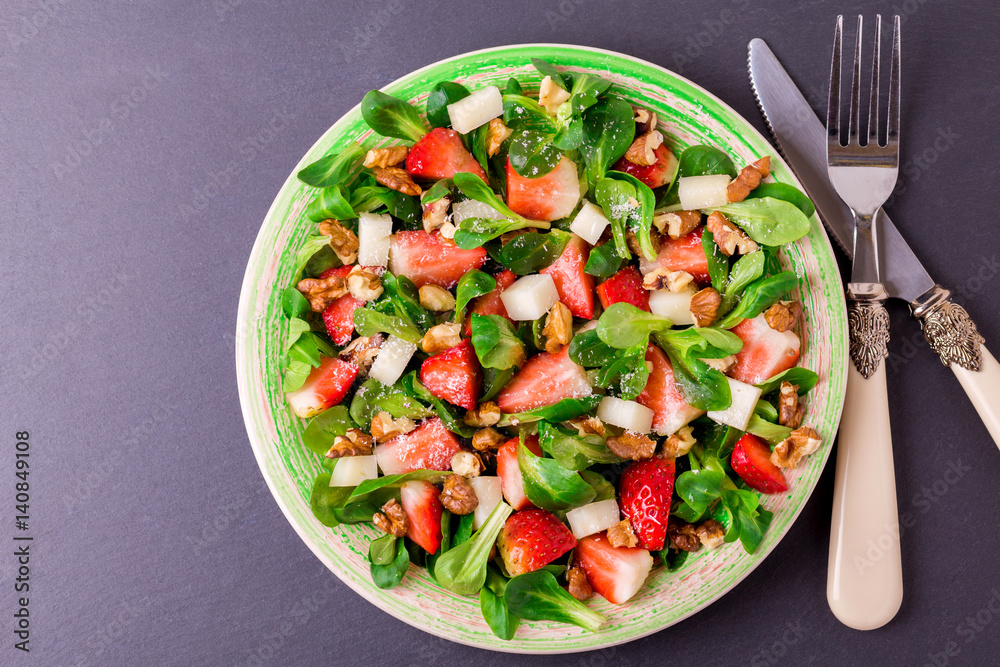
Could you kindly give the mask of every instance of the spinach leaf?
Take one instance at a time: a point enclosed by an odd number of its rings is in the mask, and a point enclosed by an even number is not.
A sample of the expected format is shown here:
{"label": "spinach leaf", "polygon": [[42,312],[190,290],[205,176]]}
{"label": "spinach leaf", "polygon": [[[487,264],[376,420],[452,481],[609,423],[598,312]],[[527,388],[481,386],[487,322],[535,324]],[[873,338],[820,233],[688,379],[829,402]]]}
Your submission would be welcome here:
{"label": "spinach leaf", "polygon": [[520,82],[514,77],[510,77],[508,80],[504,89],[504,93],[508,95],[522,95],[522,88]]}
{"label": "spinach leaf", "polygon": [[439,558],[435,566],[435,574],[440,585],[453,593],[460,595],[470,595],[479,591],[484,585],[487,575],[487,566],[490,552],[506,520],[513,511],[511,507],[502,502],[497,505],[477,532],[468,540],[456,545]]}
{"label": "spinach leaf", "polygon": [[645,345],[651,333],[669,330],[674,325],[668,318],[645,311],[625,302],[618,302],[609,306],[600,317],[596,331],[598,336],[605,344],[618,349],[630,348],[639,345]]}
{"label": "spinach leaf", "polygon": [[354,503],[363,502],[374,497],[377,492],[384,489],[398,489],[406,482],[416,480],[438,483],[447,478],[452,473],[434,470],[418,469],[409,472],[383,476],[378,478],[365,480],[356,486],[348,499],[348,503]]}
{"label": "spinach leaf", "polygon": [[451,524],[452,514],[447,510],[443,508],[440,522],[441,530],[441,541],[439,549],[433,554],[428,555],[426,559],[426,565],[428,572],[435,581],[437,581],[434,571],[436,563],[440,556],[449,550],[451,546]]}
{"label": "spinach leaf", "polygon": [[474,514],[470,514],[460,516],[452,542],[452,547],[455,547],[467,541],[473,536]]}
{"label": "spinach leaf", "polygon": [[788,438],[792,430],[788,427],[773,423],[765,419],[756,413],[751,415],[746,431],[755,435],[765,440],[773,446]]}
{"label": "spinach leaf", "polygon": [[466,87],[458,83],[450,81],[443,81],[435,85],[431,90],[426,101],[426,114],[428,122],[432,128],[441,127],[451,127],[450,117],[446,106],[471,95]]}
{"label": "spinach leaf", "polygon": [[610,224],[615,249],[618,256],[627,259],[631,257],[625,234],[630,218],[638,207],[631,202],[638,202],[634,186],[626,181],[603,177],[595,184],[594,199],[602,208]]}
{"label": "spinach leaf", "polygon": [[389,564],[376,564],[373,560],[370,569],[373,582],[379,589],[390,589],[399,585],[409,566],[409,555],[402,538],[394,538],[395,556]]}
{"label": "spinach leaf", "polygon": [[689,556],[689,552],[678,549],[672,549],[668,547],[657,553],[665,567],[669,572],[676,572],[684,565]]}
{"label": "spinach leaf", "polygon": [[374,378],[369,378],[360,385],[356,391],[350,405],[349,414],[353,422],[357,424],[368,425],[379,410],[375,401],[390,389]]}
{"label": "spinach leaf", "polygon": [[616,245],[613,243],[606,243],[592,248],[587,262],[584,268],[585,273],[592,275],[598,278],[608,278],[615,274],[620,268],[625,259],[618,254]]}
{"label": "spinach leaf", "polygon": [[565,76],[556,69],[553,65],[542,59],[538,58],[531,58],[530,61],[537,71],[544,77],[549,76],[556,85],[566,91],[570,90],[569,82]]}
{"label": "spinach leaf", "polygon": [[409,323],[417,325],[426,331],[438,323],[434,314],[424,309],[420,302],[418,288],[410,279],[403,275],[397,275],[387,272],[382,275],[381,280],[384,290],[384,295],[379,301],[386,301],[398,317]]}
{"label": "spinach leaf", "polygon": [[544,406],[527,411],[505,415],[501,419],[500,426],[505,426],[535,422],[543,419],[554,422],[566,421],[594,410],[603,397],[598,394],[580,398],[565,398],[552,405]]}
{"label": "spinach leaf", "polygon": [[361,107],[362,116],[371,129],[382,136],[399,138],[416,142],[422,138],[427,132],[417,110],[408,102],[377,90],[371,90],[362,98]]}
{"label": "spinach leaf", "polygon": [[352,143],[339,153],[327,155],[299,171],[296,178],[312,187],[325,188],[344,183],[349,182],[360,169],[360,161],[367,151],[356,143]]}
{"label": "spinach leaf", "polygon": [[499,370],[504,370],[517,367],[524,362],[526,355],[522,341],[517,337],[511,324],[506,318],[498,315],[487,315],[473,314],[471,318],[472,343],[481,364],[484,368],[493,368]]}
{"label": "spinach leaf", "polygon": [[296,254],[296,268],[293,274],[296,278],[301,275],[303,271],[314,255],[325,249],[330,253],[334,254],[329,244],[330,237],[319,235],[310,237],[306,241]]}
{"label": "spinach leaf", "polygon": [[[600,96],[607,92],[612,85],[610,81],[593,75],[574,73],[571,89],[570,106],[573,116],[580,116],[584,111],[597,103]],[[580,124],[582,131],[582,118]]]}
{"label": "spinach leaf", "polygon": [[573,624],[593,632],[597,631],[607,619],[599,613],[590,609],[574,598],[560,586],[552,573],[545,570],[540,570],[516,576],[507,583],[504,596],[508,610],[516,616],[531,620],[549,620]]}
{"label": "spinach leaf", "polygon": [[725,538],[727,542],[734,541],[738,538],[747,552],[752,554],[763,539],[763,535],[769,526],[773,517],[770,511],[759,508],[759,499],[752,491],[737,489],[723,489],[721,497],[722,502],[729,511],[731,526],[727,533]]}
{"label": "spinach leaf", "polygon": [[769,402],[763,398],[760,398],[755,405],[754,410],[754,414],[756,414],[768,421],[776,423],[779,418],[778,410]]}
{"label": "spinach leaf", "polygon": [[497,258],[500,263],[517,275],[528,275],[537,272],[550,265],[558,259],[572,235],[556,228],[546,233],[535,232],[523,234],[516,237],[501,247]]}
{"label": "spinach leaf", "polygon": [[795,241],[809,233],[810,221],[801,210],[791,203],[770,197],[765,197],[729,203],[715,209],[725,214],[733,222],[741,227],[749,237],[759,244],[769,246],[778,246]]}
{"label": "spinach leaf", "polygon": [[589,187],[594,188],[599,180],[603,178],[610,166],[624,155],[634,138],[635,126],[632,108],[627,102],[616,96],[609,95],[583,112],[583,137],[580,150],[586,162],[586,174]]}
{"label": "spinach leaf", "polygon": [[678,332],[675,336],[671,332],[672,340],[676,341],[681,337],[689,337],[695,335],[701,338],[707,345],[699,346],[702,358],[722,358],[739,353],[743,347],[743,341],[736,335],[729,331],[711,328],[693,327],[684,331],[691,334]]}
{"label": "spinach leaf", "polygon": [[[470,136],[471,150],[475,158],[489,178],[490,172],[490,166],[487,140],[489,135],[489,124],[487,123],[473,130]],[[510,137],[504,143],[509,146]]]}
{"label": "spinach leaf", "polygon": [[474,298],[488,294],[496,288],[496,282],[494,278],[479,270],[475,269],[464,274],[460,279],[456,288],[456,305],[454,313],[453,322],[463,322],[465,317],[465,310],[469,302]]}
{"label": "spinach leaf", "polygon": [[352,487],[330,487],[331,476],[330,472],[319,473],[314,482],[310,497],[310,506],[315,517],[324,525],[335,528],[340,522],[333,511],[344,504],[353,491]]}
{"label": "spinach leaf", "polygon": [[516,366],[506,369],[483,368],[483,374],[484,378],[483,383],[483,395],[480,401],[483,402],[493,400],[507,383],[511,380],[518,370]]}
{"label": "spinach leaf", "polygon": [[605,500],[611,500],[616,498],[616,494],[614,485],[600,473],[592,470],[582,470],[579,474],[595,491],[595,496],[591,502],[597,502]]}
{"label": "spinach leaf", "polygon": [[396,556],[396,537],[390,534],[385,534],[380,537],[373,539],[370,544],[369,549],[369,560],[372,564],[381,565],[388,565],[392,563]]}
{"label": "spinach leaf", "polygon": [[[628,184],[632,188],[626,191],[620,187],[609,202],[610,212],[605,202],[600,200],[601,184],[605,179],[598,182],[598,189],[595,195],[611,221],[611,214],[624,214],[622,224],[632,230],[638,241],[643,256],[649,261],[655,261],[658,252],[652,243],[651,234],[655,197],[649,186],[630,174],[610,170],[604,178]],[[637,201],[639,206],[632,206],[631,201]],[[613,193],[616,191],[605,189],[604,193]],[[621,194],[626,194],[626,199],[621,199]]]}
{"label": "spinach leaf", "polygon": [[518,462],[522,475],[525,495],[536,507],[549,510],[565,510],[584,505],[591,501],[596,494],[595,490],[574,471],[565,468],[553,459],[545,459],[534,454],[521,442],[518,447]]}
{"label": "spinach leaf", "polygon": [[403,223],[402,227],[406,229],[422,229],[422,209],[419,200],[416,196],[407,195],[390,189],[389,193],[385,196],[387,209],[389,213]]}
{"label": "spinach leaf", "polygon": [[282,389],[284,393],[292,392],[302,387],[312,368],[309,364],[298,361],[290,361],[286,367],[282,376]]}
{"label": "spinach leaf", "polygon": [[347,192],[342,185],[335,185],[321,190],[317,198],[310,202],[306,209],[306,215],[309,219],[317,222],[329,219],[341,220],[357,217],[349,201]]}
{"label": "spinach leaf", "polygon": [[284,351],[287,352],[297,343],[302,336],[311,330],[311,325],[306,320],[295,317],[291,317],[288,322],[288,331]]}
{"label": "spinach leaf", "polygon": [[553,146],[562,151],[570,151],[578,149],[583,140],[583,124],[582,119],[578,117],[574,117],[569,119],[566,123],[551,140]]}
{"label": "spinach leaf", "polygon": [[724,314],[729,311],[738,300],[741,293],[748,285],[762,276],[764,272],[764,252],[760,250],[741,256],[733,266],[729,278],[721,292],[722,300],[719,309],[719,314]]}
{"label": "spinach leaf", "polygon": [[304,444],[312,451],[320,456],[324,456],[333,444],[335,437],[345,435],[348,429],[355,427],[345,406],[339,405],[328,409],[313,418],[305,428],[302,438]]}
{"label": "spinach leaf", "polygon": [[608,449],[604,438],[596,434],[582,435],[546,421],[540,421],[538,436],[542,450],[552,456],[557,463],[568,470],[582,471],[597,463],[619,463],[624,461]]}
{"label": "spinach leaf", "polygon": [[594,328],[576,334],[571,341],[568,353],[571,360],[584,367],[596,367],[605,365],[614,359],[618,353],[616,349],[603,342]]}
{"label": "spinach leaf", "polygon": [[724,292],[729,276],[729,258],[724,255],[721,250],[715,242],[713,233],[707,229],[703,229],[701,239],[701,245],[706,257],[709,273],[713,287],[720,293]]}
{"label": "spinach leaf", "polygon": [[281,295],[282,309],[286,316],[290,318],[303,318],[309,313],[311,309],[308,301],[297,288],[293,286],[289,286],[282,290]]}
{"label": "spinach leaf", "polygon": [[801,395],[806,393],[812,389],[818,382],[818,374],[811,370],[801,367],[794,367],[776,375],[769,379],[756,385],[762,392],[765,395],[775,390],[779,389],[782,382],[786,381],[798,386],[798,393]]}
{"label": "spinach leaf", "polygon": [[507,581],[492,567],[488,567],[486,583],[480,590],[480,607],[485,620],[495,635],[504,640],[513,639],[520,620],[506,608],[504,596]]}
{"label": "spinach leaf", "polygon": [[729,329],[735,326],[744,319],[751,319],[759,315],[776,302],[784,295],[796,287],[798,283],[798,277],[789,270],[776,275],[762,278],[748,285],[738,305],[720,321],[716,322],[713,326],[719,329]]}
{"label": "spinach leaf", "polygon": [[718,148],[704,145],[695,145],[686,149],[680,154],[678,171],[680,176],[685,177],[705,175],[727,174],[734,179],[738,174],[738,170],[730,157]]}
{"label": "spinach leaf", "polygon": [[761,183],[753,190],[748,194],[747,198],[762,198],[769,197],[789,202],[799,208],[806,217],[811,217],[815,212],[815,207],[812,201],[802,192],[797,188],[789,184],[777,182],[772,182],[768,183]]}
{"label": "spinach leaf", "polygon": [[504,124],[512,129],[534,130],[547,135],[554,135],[558,129],[553,119],[537,101],[521,94],[508,94],[502,96],[504,110],[503,117]]}
{"label": "spinach leaf", "polygon": [[353,317],[356,332],[360,336],[370,336],[380,332],[390,334],[413,344],[419,344],[424,335],[411,323],[399,317],[381,313],[369,307],[361,307],[354,310]]}
{"label": "spinach leaf", "polygon": [[694,515],[693,519],[684,518],[688,521],[698,520],[708,509],[711,504],[721,496],[725,474],[718,471],[705,469],[687,471],[678,475],[675,485],[675,489],[678,495],[686,504]]}
{"label": "spinach leaf", "polygon": [[525,129],[518,131],[510,137],[508,156],[510,164],[518,175],[528,178],[539,178],[551,172],[559,163],[562,157],[561,151],[553,145],[551,136],[543,134],[537,131]]}
{"label": "spinach leaf", "polygon": [[727,408],[732,402],[731,392],[726,376],[719,371],[710,367],[694,354],[702,355],[701,348],[691,348],[686,351],[674,345],[679,338],[656,333],[656,341],[670,359],[676,384],[685,401],[689,404],[703,410],[721,410]]}
{"label": "spinach leaf", "polygon": [[437,180],[429,189],[424,191],[420,201],[424,205],[436,202],[446,196],[450,196],[454,187],[454,184],[451,178]]}

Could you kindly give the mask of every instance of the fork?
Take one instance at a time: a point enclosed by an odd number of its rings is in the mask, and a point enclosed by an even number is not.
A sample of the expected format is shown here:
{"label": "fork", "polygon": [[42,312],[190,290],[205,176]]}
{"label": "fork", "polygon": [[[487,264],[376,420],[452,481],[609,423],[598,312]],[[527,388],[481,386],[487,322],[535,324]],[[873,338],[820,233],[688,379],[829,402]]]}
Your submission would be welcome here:
{"label": "fork", "polygon": [[862,19],[859,15],[851,87],[847,137],[841,137],[841,80],[843,16],[837,17],[827,119],[827,150],[829,175],[834,188],[855,215],[853,274],[847,288],[851,362],[839,435],[829,560],[827,596],[832,611],[843,624],[859,630],[876,629],[893,619],[902,602],[902,573],[885,366],[890,320],[883,304],[887,296],[881,280],[878,240],[878,217],[897,181],[899,157],[900,18],[895,16],[887,119],[880,121],[886,140],[879,144],[879,78],[881,47],[881,16],[877,17],[865,144],[861,144],[860,111]]}

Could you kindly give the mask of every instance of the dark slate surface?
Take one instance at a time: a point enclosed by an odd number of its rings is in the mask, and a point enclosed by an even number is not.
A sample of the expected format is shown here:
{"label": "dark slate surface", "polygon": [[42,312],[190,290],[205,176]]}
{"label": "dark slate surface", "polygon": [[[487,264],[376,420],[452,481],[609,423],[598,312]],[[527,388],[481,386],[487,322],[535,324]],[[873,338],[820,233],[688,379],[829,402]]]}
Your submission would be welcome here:
{"label": "dark slate surface", "polygon": [[[325,571],[285,521],[265,487],[243,429],[233,367],[235,316],[243,270],[260,222],[287,173],[318,136],[368,90],[440,58],[487,46],[523,42],[577,43],[626,52],[679,71],[718,95],[763,130],[746,78],[746,44],[753,36],[766,39],[817,108],[822,107],[834,15],[862,9],[904,13],[904,168],[890,212],[938,281],[958,291],[989,342],[1000,340],[995,129],[1000,95],[1000,18],[991,3],[899,2],[866,3],[709,1],[685,6],[574,0],[498,3],[312,3],[242,0],[182,3],[10,0],[0,14],[0,119],[3,275],[0,386],[4,430],[0,575],[0,663],[45,665],[436,663],[506,664],[537,661],[469,649],[435,639],[378,611]],[[906,596],[898,617],[884,629],[860,634],[837,623],[824,600],[833,466],[791,531],[765,562],[729,595],[678,626],[619,648],[565,658],[570,664],[778,663],[995,664],[1000,626],[997,517],[1000,455],[952,375],[924,347],[915,322],[895,303],[889,375],[900,512],[912,518],[902,537]],[[15,431],[31,431],[31,655],[14,651],[13,463]]]}

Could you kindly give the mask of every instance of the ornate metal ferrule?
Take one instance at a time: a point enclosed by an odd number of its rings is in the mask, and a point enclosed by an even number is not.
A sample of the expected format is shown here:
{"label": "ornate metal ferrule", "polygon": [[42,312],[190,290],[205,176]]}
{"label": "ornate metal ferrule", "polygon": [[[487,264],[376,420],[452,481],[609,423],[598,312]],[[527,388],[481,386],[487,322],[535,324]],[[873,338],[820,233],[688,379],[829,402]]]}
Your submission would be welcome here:
{"label": "ornate metal ferrule", "polygon": [[955,363],[971,371],[980,371],[982,361],[981,346],[984,340],[966,310],[950,300],[950,291],[936,284],[932,289],[919,297],[910,304],[913,315],[919,319],[924,335],[931,347],[938,355],[945,366]]}
{"label": "ornate metal ferrule", "polygon": [[880,283],[852,283],[848,285],[847,295],[849,299],[848,310],[848,320],[850,339],[850,356],[856,368],[866,380],[878,369],[879,365],[888,355],[889,327],[889,316],[882,302],[888,297]]}

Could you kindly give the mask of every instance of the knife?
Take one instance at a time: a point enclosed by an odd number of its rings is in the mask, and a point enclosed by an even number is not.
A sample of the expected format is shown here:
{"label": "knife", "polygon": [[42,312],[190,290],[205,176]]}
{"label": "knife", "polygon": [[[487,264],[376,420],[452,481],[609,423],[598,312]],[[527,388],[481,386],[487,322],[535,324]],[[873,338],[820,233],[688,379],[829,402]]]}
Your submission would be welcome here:
{"label": "knife", "polygon": [[[950,292],[934,282],[887,215],[882,211],[878,221],[882,256],[883,283],[889,296],[907,301],[913,316],[920,322],[923,334],[944,365],[950,367],[973,404],[996,444],[1000,448],[1000,365],[984,345],[984,340],[965,309],[950,299]],[[754,95],[779,149],[815,204],[819,216],[840,247],[851,257],[853,246],[853,215],[831,186],[827,171],[826,129],[765,42],[754,38],[749,44],[749,74]]]}

